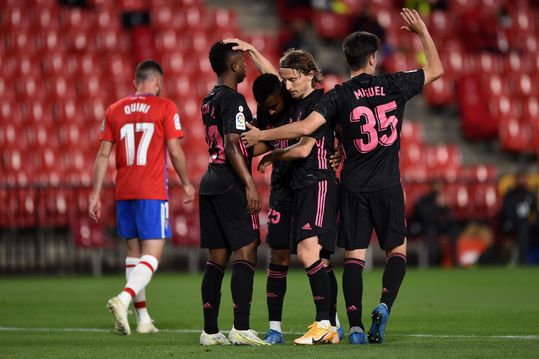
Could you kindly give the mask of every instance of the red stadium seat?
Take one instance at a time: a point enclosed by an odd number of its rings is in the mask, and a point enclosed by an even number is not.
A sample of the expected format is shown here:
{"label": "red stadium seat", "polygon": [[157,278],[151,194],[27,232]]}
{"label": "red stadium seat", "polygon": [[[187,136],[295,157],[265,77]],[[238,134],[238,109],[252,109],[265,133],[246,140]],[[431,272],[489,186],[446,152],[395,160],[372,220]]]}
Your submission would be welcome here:
{"label": "red stadium seat", "polygon": [[457,83],[457,97],[461,114],[462,132],[465,137],[472,139],[482,139],[497,136],[498,130],[498,118],[493,118],[489,110],[488,103],[484,94],[480,77],[476,75],[465,75]]}
{"label": "red stadium seat", "polygon": [[324,91],[327,92],[334,88],[336,84],[340,84],[346,80],[342,77],[337,75],[326,75],[324,76],[323,87]]}
{"label": "red stadium seat", "polygon": [[539,80],[538,76],[534,76],[527,73],[521,73],[513,78],[513,82],[516,95],[524,97],[533,96],[539,96],[539,90],[537,86]]}
{"label": "red stadium seat", "polygon": [[449,201],[449,206],[453,211],[457,219],[467,219],[473,212],[473,208],[471,208],[471,202],[470,193],[467,185],[460,183],[452,183],[454,184],[449,184],[444,187],[444,192],[447,196]]}
{"label": "red stadium seat", "polygon": [[207,15],[207,25],[209,29],[213,29],[213,31],[217,31],[226,30],[232,28],[236,28],[236,14],[234,10],[224,8],[220,8],[210,12]]}
{"label": "red stadium seat", "polygon": [[492,165],[474,165],[472,166],[468,166],[465,170],[465,174],[464,176],[467,181],[471,183],[494,183],[497,178],[497,168]]}
{"label": "red stadium seat", "polygon": [[11,122],[0,123],[0,148],[5,148],[14,147],[19,140],[22,135],[22,128],[15,123]]}
{"label": "red stadium seat", "polygon": [[494,183],[481,183],[483,184],[478,184],[471,187],[470,191],[472,195],[472,205],[474,209],[473,213],[473,217],[480,219],[494,219],[499,213],[501,203],[497,185]]}
{"label": "red stadium seat", "polygon": [[65,39],[66,49],[69,51],[83,53],[94,53],[96,48],[94,39],[93,35],[90,30],[83,28],[76,28],[71,30],[66,34]]}
{"label": "red stadium seat", "polygon": [[401,146],[406,146],[412,143],[418,144],[422,144],[424,141],[423,127],[422,127],[421,123],[409,120],[410,119],[404,119],[401,130],[401,139],[402,143]]}
{"label": "red stadium seat", "polygon": [[529,123],[523,122],[514,117],[506,117],[500,123],[500,128],[499,133],[502,149],[512,152],[521,153],[534,153],[535,149],[534,138],[532,128]]}
{"label": "red stadium seat", "polygon": [[63,28],[66,32],[81,31],[85,32],[91,28],[94,22],[94,12],[89,10],[82,7],[63,7],[60,11],[60,22]]}
{"label": "red stadium seat", "polygon": [[432,106],[448,106],[454,102],[455,84],[453,80],[449,78],[442,77],[437,80],[428,86],[425,87],[424,92],[427,103]]}
{"label": "red stadium seat", "polygon": [[72,219],[70,223],[72,234],[75,246],[86,248],[102,248],[107,246],[107,242],[102,222],[95,223],[86,216],[77,216]]}
{"label": "red stadium seat", "polygon": [[420,198],[430,192],[430,186],[425,183],[412,183],[408,184],[405,184],[404,188],[405,206],[406,217],[408,218],[412,215],[415,205]]}
{"label": "red stadium seat", "polygon": [[60,29],[52,28],[50,29],[42,30],[38,33],[35,36],[37,48],[42,54],[46,54],[46,56],[53,57],[61,56],[63,57],[68,56],[65,54],[66,48],[67,48]]}
{"label": "red stadium seat", "polygon": [[120,14],[114,11],[107,10],[103,9],[100,9],[95,12],[95,17],[93,26],[95,30],[104,29],[112,30],[119,32],[122,27],[121,21]]}
{"label": "red stadium seat", "polygon": [[34,18],[32,24],[36,31],[40,32],[44,30],[55,29],[59,29],[60,25],[58,7],[53,5],[49,5],[45,6],[41,6],[38,10],[34,12]]}
{"label": "red stadium seat", "polygon": [[321,38],[326,39],[342,39],[348,34],[350,26],[349,21],[349,17],[331,12],[322,11],[318,11],[314,13],[313,20],[313,25],[317,35]]}
{"label": "red stadium seat", "polygon": [[46,88],[48,94],[52,100],[57,102],[64,101],[67,99],[75,99],[77,96],[77,91],[74,79],[65,75],[57,75],[59,76],[49,77]]}
{"label": "red stadium seat", "polygon": [[112,53],[127,53],[130,49],[130,42],[129,35],[125,32],[120,29],[108,28],[101,28],[96,30],[95,31],[95,39],[96,47],[97,51],[101,52],[106,55]]}

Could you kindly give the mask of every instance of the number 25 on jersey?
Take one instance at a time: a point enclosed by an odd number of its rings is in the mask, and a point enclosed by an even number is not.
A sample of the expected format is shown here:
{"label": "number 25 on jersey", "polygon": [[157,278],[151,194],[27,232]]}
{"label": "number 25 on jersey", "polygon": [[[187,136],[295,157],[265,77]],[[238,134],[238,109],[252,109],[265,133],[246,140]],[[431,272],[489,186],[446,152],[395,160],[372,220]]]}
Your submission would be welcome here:
{"label": "number 25 on jersey", "polygon": [[[395,142],[398,136],[396,129],[398,121],[397,117],[393,115],[387,116],[387,113],[396,109],[397,105],[395,101],[377,106],[374,113],[369,107],[363,106],[359,106],[355,108],[350,115],[350,122],[360,122],[360,130],[363,137],[354,140],[355,146],[359,152],[364,153],[374,150],[379,144],[383,146],[390,146]],[[375,128],[378,123],[378,130]]]}

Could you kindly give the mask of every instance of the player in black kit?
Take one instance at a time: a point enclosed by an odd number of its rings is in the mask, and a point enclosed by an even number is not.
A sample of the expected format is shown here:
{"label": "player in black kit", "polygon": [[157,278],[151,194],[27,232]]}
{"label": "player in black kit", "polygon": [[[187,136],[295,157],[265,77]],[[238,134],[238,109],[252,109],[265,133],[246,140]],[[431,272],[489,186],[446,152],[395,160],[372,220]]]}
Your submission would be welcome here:
{"label": "player in black kit", "polygon": [[[259,167],[263,171],[267,165],[274,162],[281,166],[284,160],[294,160],[290,188],[295,192],[292,212],[291,231],[292,239],[290,248],[292,253],[297,252],[299,259],[305,267],[309,278],[316,308],[316,322],[305,335],[295,340],[296,344],[311,345],[321,343],[334,343],[340,341],[336,332],[336,297],[337,291],[336,280],[329,264],[329,256],[334,251],[336,231],[337,185],[334,171],[331,165],[330,158],[334,151],[334,133],[328,126],[322,126],[317,132],[301,138],[295,145],[280,146],[263,158]],[[312,56],[304,51],[293,50],[286,52],[280,62],[280,74],[287,91],[294,100],[280,124],[301,120],[309,114],[314,106],[323,97],[323,91],[316,89],[316,85],[323,79]],[[280,335],[280,320],[278,328],[272,328],[272,322],[270,317],[270,330],[267,337],[269,342],[271,334]],[[270,265],[271,274],[286,276],[286,271],[277,271],[278,267]],[[269,97],[267,106],[270,110],[274,98]],[[267,278],[269,287],[271,278]]]}
{"label": "player in black kit", "polygon": [[[209,248],[209,257],[201,287],[204,317],[204,329],[200,338],[201,345],[223,345],[230,344],[259,346],[266,345],[249,326],[250,309],[253,287],[254,269],[259,238],[259,226],[258,215],[261,205],[261,199],[250,171],[253,149],[247,149],[240,140],[240,135],[246,128],[246,123],[252,122],[252,115],[243,96],[237,92],[237,86],[246,76],[246,67],[243,52],[231,50],[235,44],[219,41],[212,46],[209,55],[211,65],[217,76],[217,83],[203,101],[201,110],[205,128],[210,157],[208,168],[201,181],[199,192],[201,235],[201,248]],[[227,339],[218,329],[218,318],[223,274],[231,252],[235,253],[231,284],[234,312],[234,324]]]}
{"label": "player in black kit", "polygon": [[[415,10],[402,9],[401,16],[405,24],[402,28],[417,34],[421,40],[428,64],[422,69],[379,76],[375,76],[379,39],[373,34],[362,32],[351,33],[343,42],[344,55],[351,70],[352,79],[328,92],[307,118],[302,121],[262,132],[255,128],[242,134],[243,140],[251,145],[259,141],[292,138],[309,134],[326,125],[339,129],[342,141],[344,164],[341,176],[341,204],[339,246],[345,247],[345,265],[343,277],[343,288],[350,325],[350,344],[382,343],[390,311],[405,275],[406,267],[406,234],[403,192],[400,180],[399,163],[400,134],[406,101],[422,90],[423,86],[432,82],[443,75],[443,68],[434,43],[424,23]],[[361,320],[362,306],[362,271],[373,227],[377,234],[380,245],[386,252],[387,260],[383,277],[380,303],[371,314],[372,324],[367,337]]]}

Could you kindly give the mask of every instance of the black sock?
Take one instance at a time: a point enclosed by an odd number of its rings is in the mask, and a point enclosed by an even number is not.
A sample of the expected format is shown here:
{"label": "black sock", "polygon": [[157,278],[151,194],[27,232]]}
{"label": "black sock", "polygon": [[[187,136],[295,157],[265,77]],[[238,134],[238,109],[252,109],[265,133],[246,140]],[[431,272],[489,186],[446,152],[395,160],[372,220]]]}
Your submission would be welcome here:
{"label": "black sock", "polygon": [[390,310],[397,296],[400,287],[406,272],[406,255],[395,253],[388,256],[382,280],[383,287],[380,302],[386,304],[389,310]]}
{"label": "black sock", "polygon": [[221,295],[221,286],[224,274],[224,268],[213,262],[207,260],[206,268],[201,287],[203,305],[204,323],[204,331],[209,334],[214,334],[218,332],[218,318]]}
{"label": "black sock", "polygon": [[271,263],[270,262],[267,273],[267,281],[266,290],[269,321],[281,321],[283,308],[284,297],[286,292],[287,284],[286,275],[287,277],[288,266],[279,265]]}
{"label": "black sock", "polygon": [[364,330],[364,326],[362,322],[362,306],[363,284],[362,276],[365,263],[363,260],[352,258],[346,258],[344,263],[343,282],[343,291],[350,328],[359,327]]}
{"label": "black sock", "polygon": [[254,266],[250,262],[243,260],[235,260],[233,267],[233,271],[231,281],[231,288],[234,312],[234,328],[238,330],[249,330],[249,322],[250,310],[253,288]]}
{"label": "black sock", "polygon": [[322,260],[319,259],[309,267],[305,269],[308,275],[314,302],[316,307],[316,321],[329,320],[329,298],[330,294],[328,274],[323,264]]}
{"label": "black sock", "polygon": [[336,326],[337,299],[338,289],[338,285],[333,268],[333,267],[330,263],[326,268],[328,274],[330,294],[329,311],[329,319],[332,326]]}

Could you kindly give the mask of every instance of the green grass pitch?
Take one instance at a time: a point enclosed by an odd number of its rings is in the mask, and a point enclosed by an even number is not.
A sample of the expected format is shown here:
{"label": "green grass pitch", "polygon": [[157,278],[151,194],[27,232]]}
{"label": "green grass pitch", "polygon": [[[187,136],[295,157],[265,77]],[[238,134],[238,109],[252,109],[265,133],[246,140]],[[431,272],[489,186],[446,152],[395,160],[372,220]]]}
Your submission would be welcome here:
{"label": "green grass pitch", "polygon": [[[123,337],[108,331],[113,325],[112,315],[105,310],[105,301],[122,288],[123,278],[117,275],[100,278],[78,277],[62,277],[0,278],[0,358],[189,358],[241,358],[264,357],[294,358],[310,356],[336,358],[539,358],[539,268],[482,268],[468,270],[422,270],[409,269],[390,318],[384,344],[353,346],[348,344],[346,336],[341,344],[312,347],[299,347],[291,344],[297,333],[304,332],[315,316],[306,274],[299,270],[289,272],[283,324],[287,342],[284,346],[254,348],[250,347],[201,347],[198,343],[202,322],[200,291],[201,275],[157,273],[148,290],[148,307],[161,333],[145,336],[134,333],[129,337]],[[251,326],[262,334],[268,328],[265,299],[265,273],[259,269],[256,276],[251,318]],[[370,326],[369,313],[379,300],[381,269],[364,273],[365,284],[363,317],[366,327]],[[230,269],[224,279],[220,321],[221,330],[228,331],[232,324],[230,289]],[[339,300],[339,317],[347,329],[347,319],[341,294]],[[136,319],[131,316],[132,329]],[[337,271],[339,281],[342,274]]]}

